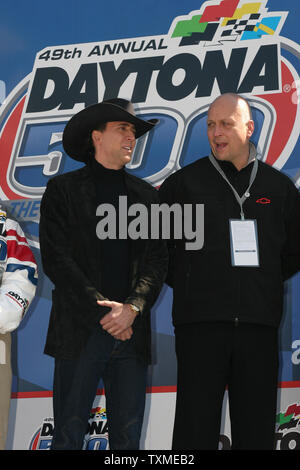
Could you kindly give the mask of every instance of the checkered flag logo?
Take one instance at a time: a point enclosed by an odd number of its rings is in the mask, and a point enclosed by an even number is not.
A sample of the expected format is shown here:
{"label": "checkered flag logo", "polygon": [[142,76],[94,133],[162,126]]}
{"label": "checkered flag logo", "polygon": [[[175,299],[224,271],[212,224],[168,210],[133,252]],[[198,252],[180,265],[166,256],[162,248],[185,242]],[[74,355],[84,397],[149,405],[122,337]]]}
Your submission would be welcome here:
{"label": "checkered flag logo", "polygon": [[206,47],[211,47],[233,41],[241,41],[261,39],[265,35],[278,35],[286,18],[287,12],[268,12],[266,6],[267,0],[262,0],[259,2],[255,2],[247,0],[221,0],[219,4],[208,5],[208,1],[204,2],[205,6],[204,11],[182,19],[177,22],[172,32],[172,37],[177,37],[181,38],[180,46],[184,46],[201,44]]}
{"label": "checkered flag logo", "polygon": [[261,15],[259,14],[247,14],[249,15],[244,15],[242,19],[232,19],[227,21],[227,25],[223,27],[220,35],[220,39],[225,39],[230,37],[235,36],[236,38],[246,31],[254,31],[257,24],[260,19]]}

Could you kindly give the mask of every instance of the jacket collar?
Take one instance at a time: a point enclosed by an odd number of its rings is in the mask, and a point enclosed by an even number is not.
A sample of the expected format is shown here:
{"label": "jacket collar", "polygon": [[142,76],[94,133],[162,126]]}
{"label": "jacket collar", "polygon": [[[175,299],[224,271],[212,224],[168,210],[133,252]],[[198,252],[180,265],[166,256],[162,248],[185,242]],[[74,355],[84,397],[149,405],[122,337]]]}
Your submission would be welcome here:
{"label": "jacket collar", "polygon": [[[250,164],[254,162],[256,158],[260,158],[260,156],[257,152],[257,150],[255,146],[252,142],[249,142],[249,153],[248,160],[246,166],[241,169],[240,171],[242,171],[249,167]],[[238,171],[231,161],[223,161],[217,160],[212,151],[211,152],[212,157],[218,161],[218,163],[223,170],[224,171],[230,171],[235,173],[238,172]]]}

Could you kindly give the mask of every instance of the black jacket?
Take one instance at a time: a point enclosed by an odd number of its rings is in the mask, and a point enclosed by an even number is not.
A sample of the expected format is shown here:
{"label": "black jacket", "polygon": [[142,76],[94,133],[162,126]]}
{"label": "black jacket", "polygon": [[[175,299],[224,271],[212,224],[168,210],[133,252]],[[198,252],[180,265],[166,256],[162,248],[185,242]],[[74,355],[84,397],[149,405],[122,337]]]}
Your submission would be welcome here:
{"label": "black jacket", "polygon": [[[44,272],[54,284],[53,299],[49,326],[45,349],[45,353],[55,357],[68,358],[78,356],[92,331],[99,326],[99,321],[110,309],[98,306],[96,300],[104,298],[101,291],[101,267],[100,242],[96,234],[96,226],[99,219],[96,215],[96,193],[90,166],[86,166],[78,170],[57,176],[49,181],[41,203],[40,236],[40,246]],[[158,240],[149,240],[139,239],[132,241],[130,282],[131,292],[125,302],[134,304],[140,308],[141,313],[136,318],[133,325],[133,340],[138,353],[146,362],[150,362],[150,309],[158,296],[164,281],[167,269],[168,257],[166,244]],[[125,173],[125,182],[130,203],[140,202],[149,207],[151,203],[158,203],[158,193],[152,186],[140,179]]]}
{"label": "black jacket", "polygon": [[[183,168],[166,179],[160,189],[160,202],[204,204],[204,247],[197,251],[186,251],[183,241],[174,240],[169,243],[170,266],[167,281],[173,288],[173,321],[175,325],[203,321],[229,321],[237,319],[241,321],[273,326],[278,326],[281,318],[283,303],[283,282],[300,269],[300,199],[299,192],[289,178],[269,165],[259,162],[257,175],[251,190],[251,196],[244,203],[245,219],[257,219],[260,267],[232,267],[231,262],[229,219],[240,219],[240,208],[230,187],[206,157]],[[229,162],[221,162],[221,167],[239,194],[243,194],[248,186],[253,163],[239,171]]]}

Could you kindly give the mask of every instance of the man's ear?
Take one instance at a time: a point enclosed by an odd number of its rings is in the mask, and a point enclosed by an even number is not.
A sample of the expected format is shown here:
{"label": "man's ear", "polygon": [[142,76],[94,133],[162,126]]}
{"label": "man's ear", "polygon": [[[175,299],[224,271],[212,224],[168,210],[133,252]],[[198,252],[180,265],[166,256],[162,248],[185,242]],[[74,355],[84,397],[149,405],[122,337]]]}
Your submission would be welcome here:
{"label": "man's ear", "polygon": [[102,132],[98,130],[93,130],[91,135],[93,143],[94,143],[95,146],[96,144],[101,142],[102,138]]}
{"label": "man's ear", "polygon": [[251,137],[254,131],[255,125],[254,127],[254,122],[253,120],[249,120],[247,124],[248,129],[247,134],[249,138]]}

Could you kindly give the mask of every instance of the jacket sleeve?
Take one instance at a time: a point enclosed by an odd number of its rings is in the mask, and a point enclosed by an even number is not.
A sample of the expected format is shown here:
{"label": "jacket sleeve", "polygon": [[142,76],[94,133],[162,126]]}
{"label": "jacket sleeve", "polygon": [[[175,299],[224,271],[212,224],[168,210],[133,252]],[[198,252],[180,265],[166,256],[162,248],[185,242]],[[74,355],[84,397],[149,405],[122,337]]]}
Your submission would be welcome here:
{"label": "jacket sleeve", "polygon": [[96,304],[97,300],[104,300],[104,298],[97,290],[73,258],[71,251],[69,239],[70,239],[68,215],[68,202],[66,192],[61,190],[61,186],[60,186],[55,179],[49,181],[41,202],[39,232],[40,246],[43,269],[45,273],[57,288],[63,291],[69,289],[76,293],[80,293],[80,300],[89,306],[86,312],[92,322],[98,322],[102,315],[110,310],[106,307],[101,307]]}
{"label": "jacket sleeve", "polygon": [[285,214],[284,212],[285,222],[286,239],[282,253],[282,267],[283,279],[287,280],[300,270],[300,193],[293,183],[290,180],[288,194],[285,205]]}
{"label": "jacket sleeve", "polygon": [[[142,262],[140,263],[139,272],[137,277],[137,281],[129,296],[124,303],[131,303],[137,306],[141,313],[149,311],[155,302],[160,292],[166,277],[168,262],[168,252],[166,242],[161,239],[153,239],[149,238],[148,243],[147,250]],[[158,191],[153,189],[152,194],[152,203],[159,204]]]}
{"label": "jacket sleeve", "polygon": [[15,330],[19,325],[35,295],[38,277],[37,272],[37,266],[34,257],[23,232],[18,223],[11,219],[7,218],[5,222],[5,231],[1,237],[1,263],[3,270],[0,292],[0,333],[3,334]]}

